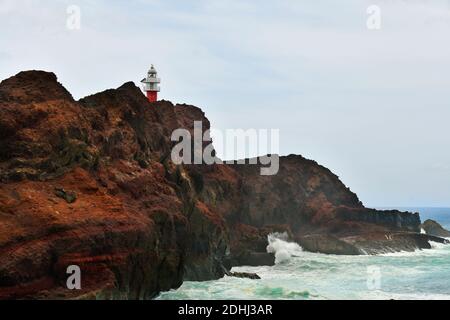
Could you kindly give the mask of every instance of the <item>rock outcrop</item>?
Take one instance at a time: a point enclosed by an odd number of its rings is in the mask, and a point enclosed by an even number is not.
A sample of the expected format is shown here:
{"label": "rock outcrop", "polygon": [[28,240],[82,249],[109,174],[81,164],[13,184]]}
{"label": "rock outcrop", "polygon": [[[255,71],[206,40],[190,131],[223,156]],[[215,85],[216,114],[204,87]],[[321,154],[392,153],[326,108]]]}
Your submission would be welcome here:
{"label": "rock outcrop", "polygon": [[450,238],[450,231],[449,231],[444,228],[437,222],[433,220],[429,219],[428,218],[421,226],[422,229],[425,230],[426,234],[433,236],[446,238]]}
{"label": "rock outcrop", "polygon": [[[0,298],[84,298],[145,299],[155,297],[159,292],[180,286],[183,280],[206,280],[220,278],[234,265],[248,265],[274,264],[274,258],[266,252],[267,236],[274,232],[286,232],[308,250],[325,253],[348,254],[374,253],[385,250],[411,250],[428,247],[429,236],[420,234],[420,217],[416,214],[393,211],[384,212],[365,208],[355,195],[330,170],[300,156],[280,157],[280,172],[274,176],[260,176],[258,165],[175,165],[169,157],[174,143],[170,138],[174,129],[183,128],[192,131],[194,121],[202,121],[204,129],[209,129],[209,122],[200,108],[187,105],[175,105],[167,101],[149,103],[139,89],[131,83],[75,101],[68,91],[58,82],[55,74],[28,70],[0,83],[0,239]],[[73,291],[66,288],[67,268],[76,264],[82,269],[82,289]]]}
{"label": "rock outcrop", "polygon": [[[214,216],[209,215],[195,199],[191,181],[183,168],[172,165],[167,159],[171,149],[170,135],[173,129],[179,126],[176,115],[177,106],[165,101],[150,105],[136,86],[128,83],[115,90],[109,90],[77,101],[58,83],[54,74],[36,71],[22,73],[0,83],[0,146],[2,151],[0,165],[0,298],[70,298],[77,297],[146,299],[153,297],[160,291],[178,287],[182,283],[186,268],[187,252],[194,251],[188,259],[209,259],[219,251],[208,243],[197,252],[198,240],[192,236],[200,236],[204,231],[214,244],[226,243],[226,232]],[[83,283],[81,292],[66,290],[66,267],[73,264],[81,266]],[[211,267],[202,274],[204,278],[220,277],[224,274],[222,269],[216,270]],[[201,229],[199,235],[192,226]]]}

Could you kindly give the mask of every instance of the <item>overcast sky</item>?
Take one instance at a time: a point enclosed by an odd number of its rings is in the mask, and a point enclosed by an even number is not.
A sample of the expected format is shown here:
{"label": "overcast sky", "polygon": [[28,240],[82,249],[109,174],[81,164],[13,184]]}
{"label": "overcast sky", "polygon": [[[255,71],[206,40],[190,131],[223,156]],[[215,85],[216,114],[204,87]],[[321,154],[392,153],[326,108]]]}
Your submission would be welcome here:
{"label": "overcast sky", "polygon": [[[280,154],[296,153],[315,160],[332,170],[354,191],[367,206],[450,206],[450,2],[446,0],[376,1],[353,0],[343,1],[254,1],[246,0],[232,1],[218,0],[198,1],[138,0],[130,1],[94,0],[76,1],[0,0],[0,78],[4,79],[22,70],[39,69],[55,72],[65,87],[77,98],[143,78],[151,63],[155,65],[163,82],[161,97],[177,103],[188,103],[202,107],[215,128],[280,128]],[[78,31],[66,28],[68,5],[77,5],[81,10],[81,27]],[[381,8],[381,30],[367,29],[367,8],[374,4]]]}

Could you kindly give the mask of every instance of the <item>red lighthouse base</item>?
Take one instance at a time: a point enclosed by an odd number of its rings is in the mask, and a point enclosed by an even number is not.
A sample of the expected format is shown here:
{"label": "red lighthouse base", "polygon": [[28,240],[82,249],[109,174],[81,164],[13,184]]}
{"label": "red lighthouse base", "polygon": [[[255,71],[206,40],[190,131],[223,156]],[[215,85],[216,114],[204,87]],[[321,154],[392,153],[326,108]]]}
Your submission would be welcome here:
{"label": "red lighthouse base", "polygon": [[157,91],[147,91],[147,97],[150,103],[151,102],[156,102],[157,100]]}

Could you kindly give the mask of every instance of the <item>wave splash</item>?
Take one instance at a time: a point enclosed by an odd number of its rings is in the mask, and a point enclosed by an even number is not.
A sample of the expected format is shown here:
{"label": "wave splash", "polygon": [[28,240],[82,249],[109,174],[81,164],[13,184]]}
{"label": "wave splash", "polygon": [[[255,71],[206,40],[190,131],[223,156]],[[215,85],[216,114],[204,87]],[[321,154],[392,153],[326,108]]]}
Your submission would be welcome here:
{"label": "wave splash", "polygon": [[272,233],[268,235],[268,245],[266,249],[268,253],[274,253],[275,257],[275,263],[277,264],[282,263],[288,261],[293,257],[297,257],[301,255],[303,251],[301,247],[297,243],[288,241],[289,237],[285,231],[284,233]]}

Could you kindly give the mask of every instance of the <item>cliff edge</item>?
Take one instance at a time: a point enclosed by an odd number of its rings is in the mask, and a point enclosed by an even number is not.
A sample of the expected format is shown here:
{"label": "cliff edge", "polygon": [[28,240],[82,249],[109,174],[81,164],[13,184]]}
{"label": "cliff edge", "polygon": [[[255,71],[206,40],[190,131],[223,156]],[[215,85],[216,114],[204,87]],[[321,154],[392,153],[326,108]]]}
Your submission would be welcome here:
{"label": "cliff edge", "polygon": [[[379,211],[365,208],[356,196],[332,172],[313,161],[294,155],[280,158],[280,172],[273,176],[260,176],[258,165],[174,165],[169,156],[174,143],[169,139],[174,128],[192,129],[194,119],[202,122],[205,130],[210,126],[202,109],[188,105],[175,105],[167,101],[149,103],[133,82],[75,101],[53,73],[27,70],[0,83],[0,231],[0,299],[26,298],[41,299],[54,298],[148,299],[154,297],[161,291],[179,287],[184,280],[205,280],[221,278],[232,265],[273,263],[273,257],[266,252],[267,235],[273,232],[286,232],[306,250],[334,254],[360,254],[429,248],[429,240],[445,241],[439,238],[421,234],[419,214],[395,211]],[[73,291],[66,289],[66,270],[69,265],[79,265],[82,271],[82,289]]]}

